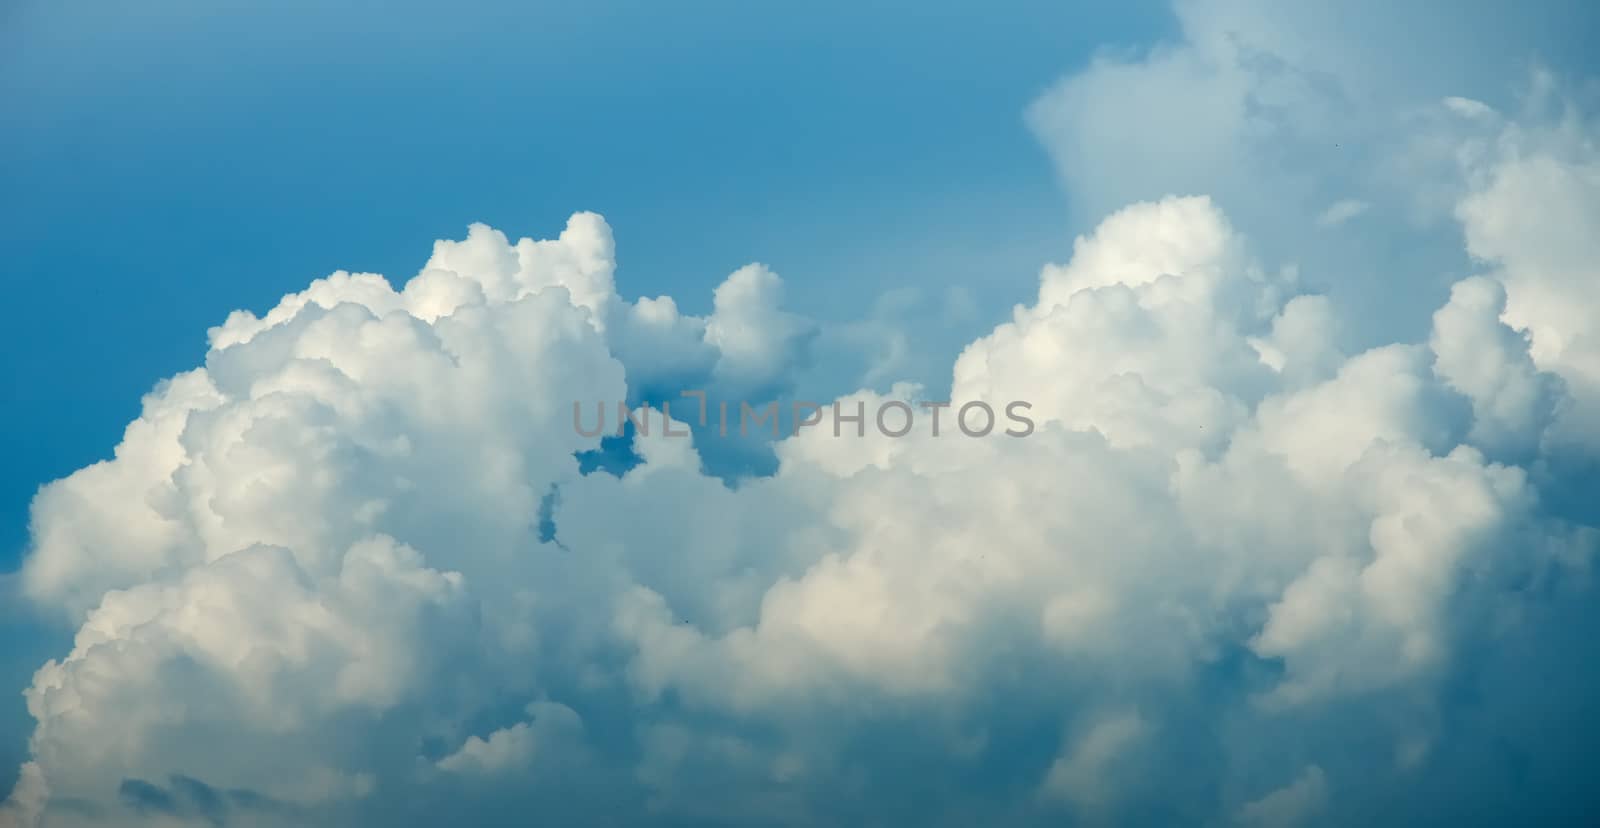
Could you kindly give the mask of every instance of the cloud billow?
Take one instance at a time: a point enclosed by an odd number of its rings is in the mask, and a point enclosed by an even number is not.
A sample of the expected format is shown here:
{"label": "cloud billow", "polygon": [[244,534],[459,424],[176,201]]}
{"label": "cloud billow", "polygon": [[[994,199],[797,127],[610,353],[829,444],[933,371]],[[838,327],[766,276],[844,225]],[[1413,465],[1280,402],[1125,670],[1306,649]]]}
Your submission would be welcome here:
{"label": "cloud billow", "polygon": [[[482,225],[437,246],[418,274],[399,288],[379,275],[334,273],[260,317],[241,310],[212,330],[206,364],[157,385],[111,458],[45,487],[33,504],[33,544],[20,585],[33,604],[79,629],[70,652],[42,667],[25,693],[37,725],[23,772],[0,817],[26,826],[562,824],[1414,824],[1470,818],[1576,824],[1598,675],[1580,656],[1598,622],[1588,581],[1600,524],[1591,500],[1600,450],[1600,348],[1595,339],[1600,177],[1593,122],[1570,108],[1505,115],[1458,99],[1432,103],[1429,146],[1449,146],[1448,208],[1471,266],[1406,336],[1353,345],[1351,302],[1318,292],[1207,195],[1143,195],[1111,210],[1061,264],[1043,267],[1037,297],[964,350],[951,369],[950,402],[1030,400],[1037,431],[1024,440],[835,435],[824,428],[730,449],[704,428],[687,438],[635,435],[626,468],[594,471],[579,460],[601,444],[571,427],[573,400],[653,403],[692,388],[719,399],[771,400],[793,393],[842,331],[783,310],[781,278],[759,264],[732,273],[704,318],[682,313],[670,296],[628,300],[616,293],[614,240],[602,217],[581,212],[551,241],[515,240]],[[1034,110],[1067,166],[1098,145],[1056,117],[1102,101],[1121,82],[1157,94],[1174,61],[1209,61],[1229,48],[1195,30],[1183,51],[1088,69]],[[1395,205],[1359,190],[1303,211],[1297,233],[1351,232]],[[840,396],[871,411],[921,392],[901,383]],[[1257,81],[1242,67],[1222,75],[1232,96]],[[775,458],[764,474],[738,470],[753,449]]]}

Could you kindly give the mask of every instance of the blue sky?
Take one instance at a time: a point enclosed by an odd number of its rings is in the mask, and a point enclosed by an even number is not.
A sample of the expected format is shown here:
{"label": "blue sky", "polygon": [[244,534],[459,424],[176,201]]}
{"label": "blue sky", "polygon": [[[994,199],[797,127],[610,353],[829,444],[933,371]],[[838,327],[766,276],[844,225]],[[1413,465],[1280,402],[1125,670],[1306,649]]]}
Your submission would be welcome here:
{"label": "blue sky", "polygon": [[24,538],[26,504],[39,484],[104,456],[155,380],[195,363],[204,352],[203,331],[235,308],[265,308],[315,275],[348,268],[408,277],[431,239],[455,235],[477,220],[523,235],[548,233],[577,208],[603,212],[626,247],[618,278],[624,293],[676,295],[693,311],[728,272],[751,261],[766,262],[792,281],[791,304],[819,316],[850,317],[866,304],[838,287],[973,283],[991,318],[1028,294],[1039,262],[1065,250],[1066,204],[1020,114],[1030,99],[1101,47],[1149,41],[1173,25],[1161,3],[1134,3],[1109,11],[1049,3],[1016,3],[983,18],[933,6],[911,16],[894,4],[817,4],[785,11],[739,3],[614,3],[521,11],[518,3],[470,3],[446,13],[425,3],[386,4],[376,24],[363,4],[162,3],[100,6],[24,3],[9,10],[0,86],[7,149],[0,161],[6,282],[13,301],[33,309],[3,331],[8,463],[0,481],[1,561],[14,565]]}
{"label": "blue sky", "polygon": [[[604,3],[527,13],[516,4],[475,1],[448,15],[425,3],[390,3],[375,25],[363,4],[170,2],[97,6],[21,2],[8,7],[0,83],[7,151],[0,158],[5,278],[13,301],[29,309],[3,331],[8,463],[0,480],[0,565],[14,566],[25,541],[26,505],[38,485],[104,456],[154,380],[194,363],[204,349],[199,333],[236,308],[263,308],[313,275],[344,268],[407,276],[426,239],[451,235],[475,221],[535,235],[580,208],[603,212],[628,245],[619,280],[625,292],[676,294],[691,310],[729,270],[762,260],[803,286],[788,293],[795,308],[826,318],[860,311],[837,287],[967,283],[991,320],[1030,293],[1039,261],[1059,256],[1092,215],[1072,220],[1070,201],[1021,115],[1041,90],[1101,52],[1129,51],[1172,37],[1175,22],[1164,2],[1007,3],[980,17],[952,6],[826,2],[788,11],[736,3]],[[1534,54],[1563,67],[1595,65],[1582,28],[1563,25],[1583,3],[1546,4],[1514,16],[1504,4],[1475,3],[1487,11],[1428,18],[1448,30],[1457,64],[1491,73]]]}
{"label": "blue sky", "polygon": [[[1061,817],[1126,824],[1452,824],[1473,813],[1567,825],[1593,803],[1573,755],[1599,728],[1600,671],[1570,658],[1572,640],[1600,627],[1586,578],[1600,552],[1600,345],[1595,345],[1600,175],[1595,11],[1584,1],[1294,5],[1247,0],[1105,3],[601,3],[17,2],[0,11],[0,269],[12,313],[1,330],[0,789],[0,827],[20,813],[54,827],[138,819],[360,825],[554,811],[573,819],[742,824],[780,812],[799,824],[867,818],[1056,825]],[[896,397],[921,382],[933,399],[1033,400],[1042,437],[1012,444],[825,440],[650,442],[628,475],[578,474],[564,401],[701,385],[716,394]],[[426,266],[450,275],[401,300],[348,287],[254,318],[334,270],[385,273],[396,290]],[[534,265],[467,227],[474,223],[552,243]],[[605,790],[606,809],[562,801],[562,790]],[[604,215],[613,255],[580,210]],[[667,323],[638,298],[674,298]],[[783,473],[728,485],[740,470]]]}
{"label": "blue sky", "polygon": [[[963,281],[997,286],[978,293],[991,316],[1028,294],[1039,262],[1064,250],[1065,202],[1020,114],[1030,97],[1107,42],[1139,42],[1172,26],[1158,2],[1091,12],[1045,3],[1016,4],[974,30],[958,11],[907,13],[891,4],[825,3],[787,11],[738,3],[557,5],[529,15],[514,3],[388,4],[376,23],[364,4],[175,2],[100,5],[9,3],[0,48],[0,244],[8,252],[0,271],[20,314],[1,331],[6,463],[0,465],[0,571],[15,569],[27,542],[27,505],[40,485],[107,456],[153,383],[200,360],[205,331],[237,307],[263,309],[314,277],[340,268],[409,276],[430,244],[479,220],[523,235],[551,233],[577,208],[604,212],[626,247],[618,278],[624,292],[673,294],[698,311],[725,274],[750,261],[766,261],[799,285],[790,301],[820,316],[850,317],[867,301],[836,289],[865,281],[885,287]],[[63,637],[30,624],[6,633],[5,686],[20,687]],[[0,777],[10,779],[26,732],[20,696],[4,694]]]}

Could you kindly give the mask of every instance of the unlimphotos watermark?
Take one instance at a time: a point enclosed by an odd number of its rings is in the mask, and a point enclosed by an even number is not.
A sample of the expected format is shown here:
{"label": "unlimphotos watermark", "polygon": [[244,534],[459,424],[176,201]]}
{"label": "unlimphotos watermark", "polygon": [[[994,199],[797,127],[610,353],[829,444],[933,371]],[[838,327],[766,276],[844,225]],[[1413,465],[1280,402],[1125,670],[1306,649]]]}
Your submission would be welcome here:
{"label": "unlimphotos watermark", "polygon": [[[983,401],[969,401],[955,408],[950,402],[887,400],[878,405],[876,412],[869,418],[866,401],[856,400],[850,412],[848,403],[834,402],[831,406],[809,401],[794,401],[788,408],[791,424],[787,430],[780,427],[780,413],[784,410],[778,401],[770,401],[758,408],[747,401],[718,401],[713,408],[705,391],[682,391],[680,397],[694,398],[698,403],[698,423],[703,429],[711,426],[714,415],[718,436],[727,437],[735,423],[740,437],[767,430],[775,440],[784,432],[795,437],[802,429],[820,426],[831,408],[833,437],[841,437],[852,431],[856,437],[865,437],[870,422],[881,435],[892,438],[904,437],[915,429],[918,407],[928,412],[931,437],[938,437],[949,430],[941,431],[941,414],[954,408],[951,419],[960,433],[968,437],[985,437],[995,433],[1018,438],[1032,435],[1036,423],[1024,413],[1033,407],[1028,401],[1013,401],[1002,406],[1006,423],[1001,423],[993,406]],[[615,436],[623,436],[631,425],[637,435],[650,436],[653,407],[643,406],[632,410],[625,401],[609,405],[601,400],[594,403],[595,421],[592,428],[585,428],[584,402],[573,401],[573,426],[579,435],[592,438],[607,434],[607,407],[616,413]],[[667,437],[687,437],[692,432],[689,428],[674,429],[670,401],[660,402],[660,435]],[[1008,425],[998,433],[997,425]]]}

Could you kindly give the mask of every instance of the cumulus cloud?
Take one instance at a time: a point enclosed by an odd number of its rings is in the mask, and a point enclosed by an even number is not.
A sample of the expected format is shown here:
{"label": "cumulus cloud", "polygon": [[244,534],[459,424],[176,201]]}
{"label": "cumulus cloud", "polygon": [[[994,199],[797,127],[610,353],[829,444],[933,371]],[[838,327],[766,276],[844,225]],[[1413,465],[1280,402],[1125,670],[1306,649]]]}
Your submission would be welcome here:
{"label": "cumulus cloud", "polygon": [[573,736],[580,737],[564,746],[567,750],[581,749],[581,721],[575,712],[565,706],[548,702],[535,702],[526,709],[532,721],[524,721],[495,731],[485,738],[473,735],[455,752],[439,760],[436,764],[439,769],[452,773],[493,775],[529,769],[539,752],[561,749],[560,739]]}
{"label": "cumulus cloud", "polygon": [[1317,219],[1318,224],[1324,226],[1335,226],[1353,219],[1366,211],[1370,206],[1365,202],[1355,199],[1342,199],[1330,205]]}
{"label": "cumulus cloud", "polygon": [[1244,805],[1237,814],[1237,824],[1241,826],[1254,826],[1258,828],[1291,828],[1298,825],[1303,825],[1318,814],[1325,806],[1328,793],[1325,776],[1319,767],[1311,765],[1291,784]]}
{"label": "cumulus cloud", "polygon": [[1466,260],[1452,213],[1467,192],[1453,169],[1469,150],[1458,131],[1463,122],[1487,129],[1504,120],[1495,110],[1514,107],[1547,35],[1573,25],[1565,9],[1480,5],[1468,10],[1446,0],[1427,0],[1403,5],[1367,0],[1316,8],[1258,0],[1174,0],[1175,37],[1133,50],[1104,50],[1086,69],[1063,78],[1029,107],[1026,120],[1051,156],[1081,221],[1089,223],[1129,203],[1176,193],[1205,193],[1251,233],[1253,242],[1274,261],[1294,263],[1317,289],[1362,312],[1347,317],[1342,343],[1365,347],[1412,337],[1416,319],[1439,306]]}
{"label": "cumulus cloud", "polygon": [[1121,788],[1109,776],[1119,757],[1133,748],[1146,735],[1146,726],[1137,713],[1117,713],[1097,721],[1051,765],[1041,789],[1044,797],[1065,799],[1092,813],[1104,805],[1108,797]]}
{"label": "cumulus cloud", "polygon": [[[1559,817],[1587,783],[1554,732],[1597,725],[1581,708],[1600,678],[1562,647],[1596,622],[1586,580],[1600,536],[1593,500],[1600,370],[1591,336],[1600,179],[1591,122],[1569,112],[1517,114],[1435,98],[1436,139],[1455,146],[1452,211],[1471,261],[1403,336],[1365,345],[1345,335],[1360,309],[1313,288],[1254,228],[1249,199],[1150,192],[1114,205],[1062,263],[1042,267],[1037,295],[960,354],[943,401],[872,368],[868,387],[819,402],[850,414],[906,400],[916,425],[904,438],[823,425],[729,449],[681,391],[758,404],[804,394],[815,358],[877,339],[785,311],[780,277],[757,264],[729,275],[704,318],[682,313],[673,297],[626,299],[615,291],[615,244],[603,218],[579,213],[554,240],[516,240],[477,224],[460,241],[443,241],[409,282],[336,272],[259,316],[240,310],[212,331],[205,364],[158,385],[110,459],[46,486],[33,504],[33,546],[19,578],[26,599],[78,629],[70,651],[41,667],[25,694],[36,724],[28,761],[0,816],[23,826],[524,824],[532,813],[563,823],[871,824],[1404,824],[1452,813]],[[1104,148],[1094,120],[1117,94],[1195,85],[1194,106],[1239,116],[1185,136],[1196,158],[1279,144],[1305,124],[1270,116],[1272,95],[1323,100],[1324,86],[1238,44],[1254,36],[1292,66],[1334,65],[1315,43],[1255,29],[1234,38],[1185,5],[1186,42],[1139,60],[1104,60],[1044,98],[1033,115],[1068,170]],[[623,436],[632,462],[602,471],[583,464],[602,444],[573,427],[573,402],[624,407],[657,427]],[[1021,402],[1038,426],[1029,436],[967,437],[953,426],[962,405]],[[1316,191],[1296,216],[1306,237],[1368,221],[1325,221],[1329,194]],[[1152,177],[1151,187],[1206,190],[1186,167]],[[770,473],[731,473],[753,448],[770,454]],[[1549,682],[1505,680],[1507,666]]]}

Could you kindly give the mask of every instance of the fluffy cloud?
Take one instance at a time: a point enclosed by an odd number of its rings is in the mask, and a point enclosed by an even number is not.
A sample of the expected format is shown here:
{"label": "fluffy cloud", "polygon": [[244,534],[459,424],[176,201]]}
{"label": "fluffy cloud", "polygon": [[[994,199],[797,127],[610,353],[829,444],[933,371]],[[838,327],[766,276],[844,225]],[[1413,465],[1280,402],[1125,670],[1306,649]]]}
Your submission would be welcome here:
{"label": "fluffy cloud", "polygon": [[[1472,813],[1558,821],[1586,784],[1570,756],[1597,723],[1582,705],[1600,684],[1564,647],[1595,628],[1587,577],[1600,534],[1593,502],[1600,368],[1592,332],[1600,179],[1590,123],[1570,113],[1506,115],[1461,97],[1433,103],[1432,139],[1452,146],[1452,209],[1472,262],[1403,336],[1368,344],[1346,334],[1360,308],[1315,290],[1255,232],[1249,198],[1143,195],[1118,205],[1040,278],[1038,295],[955,360],[948,409],[910,383],[858,390],[826,408],[867,415],[863,433],[825,421],[774,442],[720,436],[715,404],[826,397],[805,381],[817,358],[872,339],[784,311],[779,276],[756,264],[730,275],[704,318],[681,313],[674,299],[618,296],[611,233],[600,216],[577,214],[556,240],[515,242],[483,225],[444,243],[402,288],[375,274],[332,274],[259,316],[241,311],[213,330],[206,364],[158,385],[110,459],[47,486],[36,499],[21,592],[78,630],[71,650],[40,669],[26,693],[36,724],[27,764],[0,817],[25,826],[524,824],[532,813],[561,823],[890,824],[1405,824]],[[1307,74],[1281,71],[1185,6],[1186,43],[1138,62],[1105,61],[1050,94],[1034,112],[1068,171],[1104,148],[1063,114],[1094,114],[1127,88],[1165,97],[1173,83],[1239,117],[1187,137],[1198,162],[1152,174],[1152,186],[1206,189],[1189,166],[1303,133],[1303,116],[1261,120],[1262,95],[1302,101]],[[604,472],[583,465],[602,442],[573,428],[573,402],[628,407],[655,427],[629,437],[630,463]],[[962,404],[1028,402],[1034,433],[967,438],[953,424]],[[1369,193],[1287,211],[1310,235],[1383,217]],[[1336,63],[1315,45],[1252,30],[1293,67]],[[900,439],[877,433],[871,414],[891,400],[909,400],[915,428]],[[712,414],[705,426],[684,390],[706,390]],[[750,474],[749,451],[771,452],[771,474]]]}

